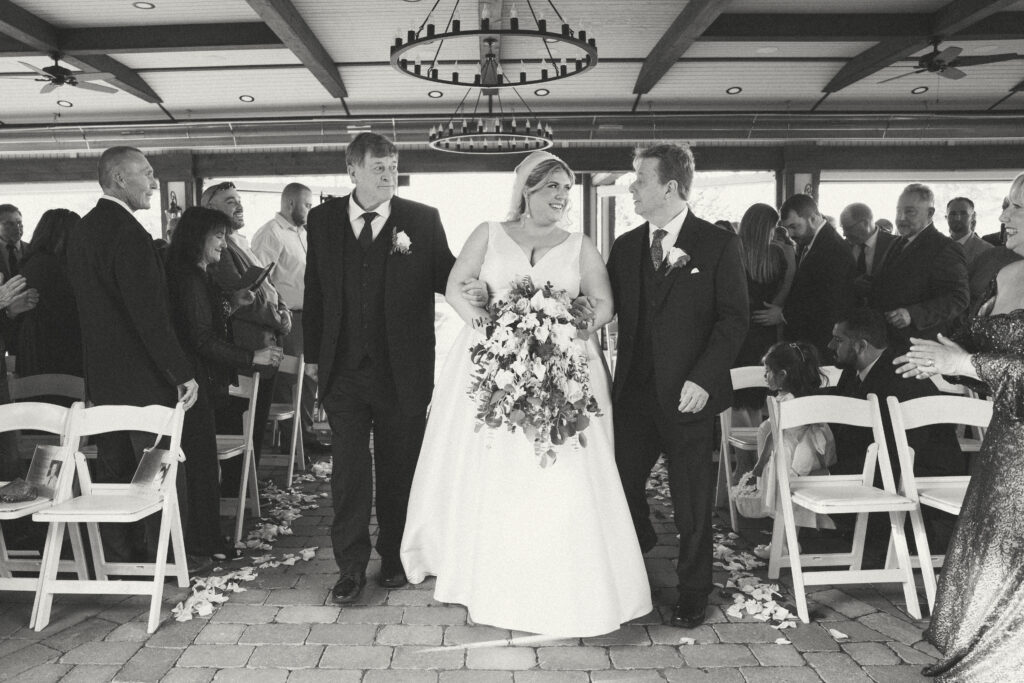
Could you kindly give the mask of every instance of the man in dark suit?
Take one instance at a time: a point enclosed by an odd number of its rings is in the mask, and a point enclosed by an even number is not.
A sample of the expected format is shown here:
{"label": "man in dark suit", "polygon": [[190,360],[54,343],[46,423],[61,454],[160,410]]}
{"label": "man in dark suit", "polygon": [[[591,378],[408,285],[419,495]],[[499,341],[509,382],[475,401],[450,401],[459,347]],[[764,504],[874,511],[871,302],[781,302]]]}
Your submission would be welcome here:
{"label": "man in dark suit", "polygon": [[3,281],[7,281],[13,276],[19,274],[21,262],[24,258],[28,244],[21,239],[23,232],[23,222],[22,215],[17,207],[11,204],[0,204],[0,272],[3,276]]}
{"label": "man in dark suit", "polygon": [[[835,325],[829,348],[842,373],[836,386],[825,392],[864,400],[870,393],[877,396],[882,407],[883,423],[891,466],[895,477],[900,478],[900,469],[886,399],[892,395],[901,402],[941,393],[931,381],[920,381],[898,374],[892,360],[899,354],[888,345],[886,320],[881,313],[869,308],[857,308]],[[945,424],[915,429],[907,431],[908,443],[915,453],[914,476],[954,476],[967,474],[967,460],[961,451],[954,426]],[[870,429],[834,424],[832,428],[837,450],[837,463],[830,468],[831,474],[859,474],[863,471],[867,448],[874,440]],[[948,515],[931,511],[926,513],[926,528],[934,552],[941,552],[948,540],[954,520]],[[884,553],[889,522],[876,515],[872,525],[874,542],[868,541],[876,556]],[[878,533],[874,533],[874,524],[878,524]]]}
{"label": "man in dark suit", "polygon": [[[164,270],[154,248],[153,239],[132,213],[147,208],[158,185],[150,165],[139,149],[114,146],[100,155],[99,179],[104,195],[71,233],[68,246],[68,272],[77,303],[82,334],[86,395],[95,404],[158,405],[173,406],[180,400],[188,409],[196,399],[198,388],[191,365],[182,350],[170,322]],[[121,432],[95,437],[98,450],[96,480],[102,482],[130,482],[145,447],[152,445],[152,435],[136,432]],[[104,542],[110,561],[130,561],[137,558],[144,548],[132,547],[125,534],[113,531],[124,525],[110,525],[112,533],[104,532]],[[146,551],[155,552],[157,521],[154,516],[147,519]],[[183,481],[184,469],[179,469],[179,487]],[[198,569],[194,560],[190,560],[190,568]],[[180,505],[187,499],[179,495]]]}
{"label": "man in dark suit", "polygon": [[[371,545],[368,527],[374,491],[372,464],[376,466],[376,511],[379,528],[376,548],[382,559],[378,584],[390,588],[404,586],[406,578],[399,555],[411,484],[425,428],[426,410],[432,394],[435,352],[434,293],[443,293],[454,261],[436,208],[394,196],[397,181],[398,152],[393,142],[377,134],[362,133],[346,149],[347,169],[355,188],[350,195],[331,200],[311,210],[307,218],[308,247],[303,310],[304,346],[308,372],[319,380],[320,394],[334,434],[332,492],[335,513],[331,533],[340,578],[332,592],[333,601],[344,604],[356,600],[364,584]],[[369,447],[371,429],[375,443],[372,462]]]}
{"label": "man in dark suit", "polygon": [[960,245],[937,231],[932,222],[934,211],[934,195],[930,188],[920,183],[906,186],[898,201],[896,224],[901,238],[889,251],[884,261],[873,276],[869,305],[884,314],[890,327],[890,342],[901,350],[908,345],[910,337],[935,338],[937,334],[946,332],[949,324],[966,309],[969,302],[968,278],[964,254]]}
{"label": "man in dark suit", "polygon": [[692,628],[702,622],[712,583],[713,426],[716,414],[732,403],[730,368],[749,326],[746,282],[737,236],[694,216],[687,204],[694,173],[693,155],[687,147],[663,143],[637,152],[634,162],[637,178],[630,188],[637,213],[648,221],[615,240],[607,263],[618,317],[618,356],[613,392],[616,461],[642,551],[647,552],[658,540],[650,520],[644,485],[660,454],[665,454],[680,546],[678,563],[679,599],[672,616],[672,625]]}
{"label": "man in dark suit", "polygon": [[855,263],[848,246],[840,237],[834,227],[823,218],[813,198],[804,194],[796,194],[787,199],[780,210],[781,222],[798,247],[797,270],[783,308],[767,304],[764,310],[754,312],[752,319],[756,324],[769,325],[784,323],[784,338],[790,341],[803,341],[813,344],[824,357],[829,342],[833,324],[850,310],[854,303],[853,281],[855,274]]}
{"label": "man in dark suit", "polygon": [[898,238],[881,230],[875,225],[870,207],[862,203],[853,203],[844,208],[840,215],[840,222],[843,235],[850,246],[855,262],[856,274],[853,286],[858,303],[865,303],[870,290],[870,279],[875,267],[883,262],[887,251]]}

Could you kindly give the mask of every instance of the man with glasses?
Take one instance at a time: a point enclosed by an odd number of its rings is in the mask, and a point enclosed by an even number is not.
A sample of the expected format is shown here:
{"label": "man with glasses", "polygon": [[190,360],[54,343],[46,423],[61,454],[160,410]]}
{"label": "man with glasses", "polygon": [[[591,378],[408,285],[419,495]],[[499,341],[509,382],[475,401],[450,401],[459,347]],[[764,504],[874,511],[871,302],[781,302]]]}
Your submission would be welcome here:
{"label": "man with glasses", "polygon": [[967,268],[970,275],[974,261],[979,255],[994,247],[982,239],[976,233],[976,215],[973,201],[965,197],[957,197],[947,202],[946,218],[949,229],[949,236],[963,247]]}
{"label": "man with glasses", "polygon": [[[238,232],[245,224],[241,197],[233,182],[223,182],[211,186],[204,191],[201,198],[201,206],[219,210],[230,218],[229,232],[226,239],[226,247],[218,263],[209,268],[216,282],[226,291],[236,290],[244,274],[252,268],[266,265],[253,253],[246,238]],[[234,344],[253,351],[270,346],[283,346],[283,339],[291,330],[292,322],[289,308],[281,299],[277,290],[267,278],[255,291],[255,302],[237,310],[231,317]],[[254,465],[258,464],[268,416],[272,402],[276,377],[276,367],[260,366],[260,383],[258,391],[253,435]],[[248,402],[233,398],[228,406],[215,412],[218,433],[243,433],[243,413],[247,410]],[[234,458],[222,463],[222,493],[226,496],[236,496],[240,485],[241,458]]]}

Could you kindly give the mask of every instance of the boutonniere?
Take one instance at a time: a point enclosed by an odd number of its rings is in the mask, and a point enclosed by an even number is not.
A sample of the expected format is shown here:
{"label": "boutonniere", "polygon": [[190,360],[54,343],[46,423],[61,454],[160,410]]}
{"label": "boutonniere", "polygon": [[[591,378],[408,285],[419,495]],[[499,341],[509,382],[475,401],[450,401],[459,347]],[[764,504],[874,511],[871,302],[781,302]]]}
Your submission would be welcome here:
{"label": "boutonniere", "polygon": [[690,260],[690,255],[682,249],[677,247],[673,247],[669,250],[667,258],[668,268],[666,271],[666,275],[676,268],[684,267]]}
{"label": "boutonniere", "polygon": [[395,228],[393,232],[391,249],[390,253],[407,254],[411,253],[411,240],[405,232],[397,228]]}

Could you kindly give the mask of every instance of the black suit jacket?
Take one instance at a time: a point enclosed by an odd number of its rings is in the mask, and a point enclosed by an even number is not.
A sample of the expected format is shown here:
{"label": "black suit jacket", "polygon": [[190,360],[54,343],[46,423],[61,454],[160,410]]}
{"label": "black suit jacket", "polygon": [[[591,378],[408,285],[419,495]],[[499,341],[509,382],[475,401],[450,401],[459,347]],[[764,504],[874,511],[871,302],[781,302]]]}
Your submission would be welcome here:
{"label": "black suit jacket", "polygon": [[830,224],[826,223],[820,229],[811,247],[801,259],[783,309],[785,320],[784,337],[790,341],[804,341],[814,344],[824,359],[834,324],[843,318],[854,304],[853,280],[856,274],[856,265],[849,247]]}
{"label": "black suit jacket", "polygon": [[176,386],[193,378],[193,371],[171,327],[164,271],[151,237],[137,220],[121,206],[103,198],[86,214],[71,233],[68,248],[68,272],[77,303],[81,327],[87,396],[96,404],[163,405],[173,406],[177,399]]}
{"label": "black suit jacket", "polygon": [[[876,228],[877,235],[875,246],[875,251],[871,265],[872,274],[878,272],[884,262],[889,249],[898,241],[899,237]],[[853,284],[857,306],[867,305],[869,299],[871,287],[871,274],[857,274],[855,266],[855,279]],[[852,254],[856,254],[856,246],[847,242]],[[855,265],[857,259],[854,257]]]}
{"label": "black suit jacket", "polygon": [[[11,277],[11,271],[6,246],[0,244],[0,273],[2,273],[5,282]],[[20,255],[19,264],[25,260],[29,244],[23,241],[18,241],[17,250]]]}
{"label": "black suit jacket", "polygon": [[[437,208],[394,196],[391,202],[391,212],[378,239],[392,239],[396,232],[404,232],[412,243],[408,253],[389,253],[385,265],[385,338],[379,341],[386,346],[401,409],[410,414],[425,411],[432,393],[435,352],[434,293],[444,293],[454,258],[449,248]],[[342,274],[344,230],[353,230],[348,215],[350,195],[329,201],[311,210],[307,219],[308,248],[303,309],[304,352],[306,363],[318,363],[322,396],[328,392],[343,319],[343,279]]]}
{"label": "black suit jacket", "polygon": [[[941,393],[931,381],[905,378],[896,373],[892,361],[899,353],[891,347],[883,352],[861,383],[855,369],[845,369],[835,387],[825,392],[864,400],[870,394],[876,394],[882,407],[883,424],[894,474],[898,477],[899,468],[891,422],[886,403],[887,396],[895,396],[900,402]],[[908,431],[908,443],[916,454],[914,469],[916,476],[966,475],[966,461],[960,449],[954,425],[936,425]],[[838,464],[830,469],[833,474],[853,474],[862,472],[867,447],[874,441],[870,429],[835,424],[831,426],[836,440]]]}
{"label": "black suit jacket", "polygon": [[961,246],[930,224],[905,248],[898,254],[891,248],[881,268],[873,275],[869,304],[883,313],[899,308],[907,308],[911,317],[911,325],[901,329],[890,327],[890,341],[904,345],[910,337],[935,338],[938,333],[945,333],[949,324],[967,308],[969,301],[968,278],[964,254]]}
{"label": "black suit jacket", "polygon": [[[738,236],[698,218],[689,209],[674,246],[691,255],[685,266],[675,268],[665,276],[670,280],[661,290],[651,325],[655,373],[655,390],[662,409],[676,414],[681,388],[688,379],[708,391],[709,399],[702,412],[681,416],[686,420],[695,420],[716,414],[732,403],[730,368],[742,344],[749,322],[746,277],[741,261]],[[620,397],[631,372],[638,335],[642,269],[649,237],[649,225],[645,223],[621,236],[614,243],[607,263],[618,319],[618,353],[613,392],[616,400]]]}

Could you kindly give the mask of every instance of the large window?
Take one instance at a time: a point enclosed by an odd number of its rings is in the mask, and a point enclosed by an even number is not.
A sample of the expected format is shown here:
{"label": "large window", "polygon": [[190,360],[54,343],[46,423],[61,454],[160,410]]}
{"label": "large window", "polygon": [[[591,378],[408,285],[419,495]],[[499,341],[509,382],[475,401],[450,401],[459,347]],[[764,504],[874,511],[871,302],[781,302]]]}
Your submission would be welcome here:
{"label": "large window", "polygon": [[[18,184],[0,184],[0,203],[9,203],[18,207],[22,214],[24,225],[24,241],[29,242],[39,219],[46,210],[58,208],[66,208],[83,216],[94,207],[103,192],[96,181],[62,181]],[[135,216],[155,239],[161,236],[160,195],[159,191],[154,192],[150,209],[136,212]]]}
{"label": "large window", "polygon": [[959,196],[966,197],[974,201],[977,220],[976,232],[981,235],[998,232],[1002,202],[1016,173],[1011,171],[992,172],[903,172],[899,173],[883,172],[876,173],[860,172],[822,172],[819,190],[820,206],[823,213],[838,218],[843,208],[850,203],[861,202],[871,207],[876,218],[894,220],[897,201],[904,187],[913,182],[920,182],[929,186],[935,194],[936,203],[934,221],[936,228],[945,235],[949,230],[945,218],[945,208],[948,201]]}

